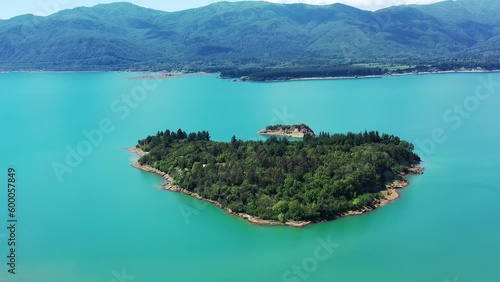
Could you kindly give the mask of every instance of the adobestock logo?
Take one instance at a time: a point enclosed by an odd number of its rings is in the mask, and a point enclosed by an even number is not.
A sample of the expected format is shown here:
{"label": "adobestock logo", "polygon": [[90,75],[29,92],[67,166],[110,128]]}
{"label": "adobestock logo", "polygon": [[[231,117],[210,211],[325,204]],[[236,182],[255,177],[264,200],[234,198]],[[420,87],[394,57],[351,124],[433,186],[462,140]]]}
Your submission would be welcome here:
{"label": "adobestock logo", "polygon": [[291,121],[297,117],[295,116],[297,115],[288,113],[288,109],[285,105],[281,111],[279,109],[275,108],[274,107],[273,112],[274,116],[273,116],[270,121],[270,125],[274,125],[279,123],[287,125],[292,123]]}
{"label": "adobestock logo", "polygon": [[124,267],[123,269],[122,267],[121,272],[119,272],[116,270],[112,270],[111,273],[113,276],[114,277],[110,279],[109,282],[120,282],[133,281],[135,278],[135,276],[129,275]]}
{"label": "adobestock logo", "polygon": [[205,201],[199,200],[193,197],[192,202],[192,206],[191,206],[184,204],[179,204],[178,208],[186,224],[190,224],[191,222],[191,217],[194,215],[199,215],[203,209],[205,209],[208,205],[209,204]]}
{"label": "adobestock logo", "polygon": [[311,256],[304,258],[300,264],[293,265],[290,269],[285,271],[282,275],[281,280],[283,282],[300,282],[304,280],[308,280],[311,276],[318,268],[320,263],[325,261],[331,257],[335,250],[340,247],[340,244],[332,243],[329,235],[325,240],[321,238],[316,239],[317,245],[314,249]]}
{"label": "adobestock logo", "polygon": [[420,152],[419,156],[429,156],[435,153],[435,151],[439,145],[445,143],[448,139],[448,135],[447,133],[450,129],[454,131],[459,130],[465,121],[471,117],[473,113],[479,109],[482,103],[491,98],[492,95],[497,92],[497,89],[500,88],[500,81],[493,81],[493,75],[490,74],[487,78],[483,77],[479,78],[479,84],[477,85],[474,93],[464,98],[462,102],[456,103],[445,111],[442,116],[444,122],[451,126],[447,129],[439,127],[435,128],[431,133],[430,137],[423,140],[416,139],[414,143],[416,149]]}
{"label": "adobestock logo", "polygon": [[97,128],[82,131],[83,139],[74,146],[67,145],[65,148],[66,156],[63,162],[54,161],[51,165],[54,172],[59,182],[63,182],[65,173],[71,173],[83,162],[84,158],[92,154],[95,148],[99,147],[103,142],[105,137],[116,130],[116,125],[114,120],[126,120],[134,109],[137,109],[141,102],[146,100],[150,92],[156,89],[162,80],[143,80],[142,85],[135,86],[129,94],[124,94],[119,98],[115,99],[110,106],[112,113],[116,115],[115,119],[107,117],[100,120],[98,124]]}

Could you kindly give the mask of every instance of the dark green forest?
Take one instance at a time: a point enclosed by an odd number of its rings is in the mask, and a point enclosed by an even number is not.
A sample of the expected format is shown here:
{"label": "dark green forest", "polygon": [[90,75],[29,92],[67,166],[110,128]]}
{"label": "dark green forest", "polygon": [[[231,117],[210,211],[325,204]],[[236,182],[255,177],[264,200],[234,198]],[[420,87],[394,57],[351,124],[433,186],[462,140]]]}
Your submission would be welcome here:
{"label": "dark green forest", "polygon": [[316,137],[307,134],[302,141],[291,141],[286,138],[271,137],[264,141],[242,141],[233,136],[229,142],[216,142],[210,140],[210,134],[205,131],[188,134],[180,129],[176,131],[167,130],[138,141],[137,147],[149,153],[139,159],[139,164],[146,164],[171,175],[179,186],[204,197],[218,202],[236,212],[242,212],[264,219],[284,221],[295,220],[320,221],[332,219],[347,211],[372,206],[380,196],[379,192],[385,189],[385,184],[398,178],[400,173],[405,172],[412,166],[420,162],[420,158],[413,152],[414,146],[396,136],[374,132],[338,134],[321,133]]}
{"label": "dark green forest", "polygon": [[384,73],[382,69],[377,67],[373,68],[369,67],[341,66],[325,68],[315,68],[311,67],[307,68],[303,67],[291,68],[258,69],[241,69],[224,71],[221,73],[221,77],[234,78],[241,78],[242,80],[257,81],[276,81],[312,77],[349,77],[366,76],[383,75]]}
{"label": "dark green forest", "polygon": [[349,65],[329,67],[321,66],[299,66],[292,68],[275,67],[273,68],[250,68],[228,69],[221,71],[221,78],[237,78],[243,81],[281,81],[293,79],[318,77],[318,78],[341,77],[350,77],[354,78],[359,77],[388,75],[393,74],[432,72],[474,70],[479,69],[485,71],[500,70],[500,61],[493,60],[491,61],[454,59],[455,60],[445,60],[429,62],[424,62],[417,60],[408,60],[406,66],[400,65],[385,65],[382,67],[377,64],[365,64],[366,66]]}

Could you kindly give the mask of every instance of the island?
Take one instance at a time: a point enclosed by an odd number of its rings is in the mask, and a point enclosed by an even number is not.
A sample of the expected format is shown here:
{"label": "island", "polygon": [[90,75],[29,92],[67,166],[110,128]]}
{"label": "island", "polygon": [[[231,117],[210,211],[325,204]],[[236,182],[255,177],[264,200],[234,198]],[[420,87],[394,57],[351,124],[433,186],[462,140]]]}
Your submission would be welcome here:
{"label": "island", "polygon": [[263,135],[270,135],[286,137],[299,138],[304,138],[305,134],[314,137],[316,136],[313,130],[308,126],[304,124],[292,125],[284,125],[280,124],[278,125],[271,125],[262,130],[258,131],[258,134]]}
{"label": "island", "polygon": [[207,131],[187,133],[179,128],[177,131],[160,131],[139,141],[135,148],[128,150],[141,156],[133,166],[140,169],[160,175],[165,179],[164,189],[183,193],[211,203],[254,224],[267,225],[284,225],[301,227],[314,223],[328,221],[345,216],[362,214],[387,204],[399,197],[397,190],[408,186],[409,182],[405,174],[422,173],[423,169],[419,167],[420,157],[413,152],[414,146],[394,135],[380,134],[376,131],[356,133],[332,134],[322,132],[317,136],[306,134],[303,139],[296,141],[271,136],[265,141],[243,141],[233,136],[229,142],[218,142],[212,141]]}

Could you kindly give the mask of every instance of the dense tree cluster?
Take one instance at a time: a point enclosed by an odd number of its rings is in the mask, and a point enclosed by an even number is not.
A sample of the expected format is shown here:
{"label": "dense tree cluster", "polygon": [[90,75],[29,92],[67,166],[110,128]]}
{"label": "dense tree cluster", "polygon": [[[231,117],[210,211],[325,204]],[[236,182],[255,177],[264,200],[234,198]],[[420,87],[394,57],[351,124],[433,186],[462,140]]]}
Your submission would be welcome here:
{"label": "dense tree cluster", "polygon": [[428,63],[420,62],[411,67],[402,69],[385,70],[386,74],[399,73],[409,73],[428,72],[451,71],[476,70],[492,71],[500,69],[500,62],[495,61],[473,60],[450,59],[448,60],[444,60],[429,62]]}
{"label": "dense tree cluster", "polygon": [[290,141],[285,138],[271,137],[265,141],[242,141],[233,136],[230,142],[211,142],[208,132],[187,133],[179,129],[177,132],[167,130],[139,141],[138,147],[150,153],[139,159],[139,163],[149,165],[171,175],[181,187],[218,202],[236,212],[242,212],[265,219],[280,220],[305,220],[318,221],[332,219],[344,212],[372,205],[387,182],[396,179],[399,173],[406,171],[411,165],[418,163],[420,159],[413,151],[413,145],[394,136],[375,132],[336,134],[320,133],[318,137],[306,136],[303,141]]}
{"label": "dense tree cluster", "polygon": [[177,140],[181,140],[185,139],[190,142],[195,141],[210,141],[210,136],[207,131],[203,131],[193,132],[188,134],[180,128],[176,131],[171,131],[167,129],[165,132],[158,131],[156,136],[148,136],[144,139],[138,141],[138,146],[145,151],[149,151],[153,148],[160,146],[165,146],[166,148],[169,144],[173,143]]}
{"label": "dense tree cluster", "polygon": [[431,61],[419,60],[403,60],[398,64],[388,64],[381,67],[376,67],[366,64],[367,66],[348,65],[342,66],[306,65],[301,62],[299,63],[295,62],[296,66],[292,68],[273,67],[259,68],[234,68],[222,69],[221,73],[221,77],[226,78],[238,78],[244,81],[274,81],[316,77],[324,78],[333,77],[353,77],[374,76],[409,73],[449,71],[478,70],[492,71],[500,69],[500,63],[495,61],[487,61],[479,59],[466,60],[462,59],[448,59],[446,60],[435,60]]}
{"label": "dense tree cluster", "polygon": [[221,72],[223,77],[239,77],[243,80],[260,81],[287,80],[291,79],[313,77],[351,77],[362,76],[383,75],[384,73],[381,68],[349,66],[321,67],[299,67],[289,68],[255,69],[230,70]]}

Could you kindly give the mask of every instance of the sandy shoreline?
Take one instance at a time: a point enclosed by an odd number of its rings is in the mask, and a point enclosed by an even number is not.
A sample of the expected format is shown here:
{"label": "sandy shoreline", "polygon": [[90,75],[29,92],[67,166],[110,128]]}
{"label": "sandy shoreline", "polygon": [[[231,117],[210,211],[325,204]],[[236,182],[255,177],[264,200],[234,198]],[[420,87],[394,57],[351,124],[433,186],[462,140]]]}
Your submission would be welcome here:
{"label": "sandy shoreline", "polygon": [[[223,207],[219,202],[204,198],[198,194],[187,190],[173,184],[174,180],[171,176],[154,168],[147,165],[142,165],[136,162],[131,165],[135,168],[148,172],[154,173],[164,178],[166,183],[162,184],[162,189],[175,192],[179,192],[213,204],[229,213],[230,214],[244,219],[253,224],[268,226],[280,226],[303,227],[315,223],[319,223],[321,222],[303,221],[290,221],[284,222],[269,220],[264,220],[247,214],[235,212],[228,208]],[[360,210],[350,211],[340,215],[336,219],[348,216],[361,215],[386,205],[398,199],[400,196],[397,190],[403,189],[409,186],[409,182],[405,175],[401,174],[401,180],[397,180],[386,186],[387,190],[380,192],[385,197],[373,205],[375,207],[366,207]],[[127,151],[142,156],[146,155],[147,153],[137,148],[126,148]],[[423,168],[419,167],[413,167],[410,172],[412,174],[419,174],[423,173]]]}
{"label": "sandy shoreline", "polygon": [[269,126],[257,132],[257,134],[261,135],[270,136],[275,136],[295,138],[304,138],[305,135],[308,134],[312,136],[316,136],[314,132],[311,128],[304,124],[300,124],[298,125],[280,125],[276,126],[272,129],[271,130]]}
{"label": "sandy shoreline", "polygon": [[297,131],[293,131],[292,133],[286,133],[282,130],[277,131],[275,130],[262,130],[257,132],[259,135],[272,136],[288,137],[295,138],[304,138],[304,133],[303,133]]}

